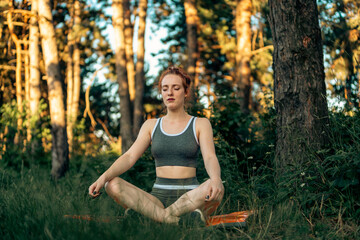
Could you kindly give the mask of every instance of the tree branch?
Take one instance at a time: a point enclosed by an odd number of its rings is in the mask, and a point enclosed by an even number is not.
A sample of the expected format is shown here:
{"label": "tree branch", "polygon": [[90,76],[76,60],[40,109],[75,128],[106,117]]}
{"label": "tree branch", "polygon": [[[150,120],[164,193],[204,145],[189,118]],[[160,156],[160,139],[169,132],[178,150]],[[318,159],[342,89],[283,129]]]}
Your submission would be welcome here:
{"label": "tree branch", "polygon": [[106,128],[106,124],[99,118],[96,118],[96,119],[101,125],[106,133],[109,137],[109,139],[112,143],[116,143],[116,140],[115,142],[114,138],[110,133],[107,127]]}
{"label": "tree branch", "polygon": [[251,51],[251,55],[254,55],[260,52],[264,51],[268,49],[273,49],[273,45],[269,45],[255,50],[253,51]]}
{"label": "tree branch", "polygon": [[111,63],[107,63],[103,65],[100,68],[95,71],[92,77],[89,85],[86,90],[85,99],[86,103],[86,107],[83,115],[85,119],[88,113],[91,121],[91,125],[94,127],[95,127],[97,123],[94,118],[90,110],[89,92],[90,92],[91,85],[95,78],[98,72],[102,69],[110,64]]}
{"label": "tree branch", "polygon": [[15,71],[16,69],[16,67],[12,66],[4,65],[0,65],[0,69],[3,69],[9,71]]}
{"label": "tree branch", "polygon": [[3,14],[7,14],[9,11],[13,13],[20,13],[25,15],[29,15],[32,16],[37,17],[35,14],[28,10],[18,9],[13,9],[9,10],[3,11]]}

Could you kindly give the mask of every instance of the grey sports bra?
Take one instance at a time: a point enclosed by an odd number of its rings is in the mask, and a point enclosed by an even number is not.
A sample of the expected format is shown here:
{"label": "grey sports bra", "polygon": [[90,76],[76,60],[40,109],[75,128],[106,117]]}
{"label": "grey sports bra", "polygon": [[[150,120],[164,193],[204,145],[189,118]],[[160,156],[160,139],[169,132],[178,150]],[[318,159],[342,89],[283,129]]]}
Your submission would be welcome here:
{"label": "grey sports bra", "polygon": [[183,131],[177,134],[171,134],[165,133],[162,127],[162,118],[158,119],[154,128],[152,132],[151,139],[152,139],[151,152],[155,159],[155,167],[166,166],[176,166],[197,167],[197,160],[199,152],[199,145],[198,140],[196,136],[195,126],[195,122],[196,118],[192,116],[187,125]]}

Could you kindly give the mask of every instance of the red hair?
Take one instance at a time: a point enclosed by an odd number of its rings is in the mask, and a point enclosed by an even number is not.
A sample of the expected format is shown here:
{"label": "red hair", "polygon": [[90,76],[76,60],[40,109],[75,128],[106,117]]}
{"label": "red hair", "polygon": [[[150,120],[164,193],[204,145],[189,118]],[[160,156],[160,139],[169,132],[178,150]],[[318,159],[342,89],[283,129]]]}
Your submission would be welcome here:
{"label": "red hair", "polygon": [[190,76],[181,68],[180,67],[170,66],[161,74],[158,84],[159,91],[161,92],[162,86],[162,81],[165,76],[170,75],[174,75],[178,76],[182,79],[183,87],[185,88],[185,92],[188,92],[190,88],[191,80]]}

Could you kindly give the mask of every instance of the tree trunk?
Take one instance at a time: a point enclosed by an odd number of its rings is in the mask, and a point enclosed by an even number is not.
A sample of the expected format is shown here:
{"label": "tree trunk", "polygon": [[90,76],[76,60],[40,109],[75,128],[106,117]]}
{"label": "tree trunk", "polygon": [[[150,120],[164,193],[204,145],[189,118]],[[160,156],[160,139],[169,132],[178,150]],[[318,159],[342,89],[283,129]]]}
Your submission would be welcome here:
{"label": "tree trunk", "polygon": [[30,71],[29,56],[29,49],[28,44],[24,44],[24,71],[25,93],[26,113],[26,120],[27,118],[26,125],[27,130],[26,128],[27,133],[26,140],[24,140],[24,146],[26,146],[31,140],[31,128],[30,123],[31,125],[30,118],[30,105],[29,107],[30,101],[30,74],[29,69]]}
{"label": "tree trunk", "polygon": [[123,0],[123,17],[124,25],[125,43],[126,65],[128,77],[128,82],[130,98],[131,102],[133,102],[135,98],[136,93],[135,90],[135,67],[134,63],[133,42],[133,28],[130,17],[131,17],[130,6],[130,4],[129,0]]}
{"label": "tree trunk", "polygon": [[113,1],[112,5],[113,13],[113,20],[112,18],[114,28],[115,40],[116,67],[117,80],[119,85],[120,107],[121,118],[120,119],[120,134],[122,138],[122,153],[129,149],[133,141],[132,132],[130,103],[129,90],[127,78],[126,58],[125,51],[124,21],[124,12],[122,0],[117,1]]}
{"label": "tree trunk", "polygon": [[236,25],[237,47],[236,54],[235,84],[237,85],[240,99],[240,107],[243,112],[248,113],[250,104],[251,80],[250,57],[251,59],[251,26],[252,4],[252,0],[238,0],[236,7],[236,15],[235,17]]}
{"label": "tree trunk", "polygon": [[58,179],[64,175],[68,168],[69,157],[68,156],[68,148],[65,117],[64,100],[60,71],[58,53],[55,36],[55,32],[53,24],[50,4],[50,0],[39,0],[39,24],[42,42],[42,47],[47,78],[49,101],[51,124],[52,128],[51,132],[52,134],[52,170],[51,172],[54,179]]}
{"label": "tree trunk", "polygon": [[70,154],[73,150],[73,129],[76,122],[78,116],[78,112],[80,95],[81,88],[80,63],[80,59],[79,40],[76,33],[74,31],[81,23],[80,12],[81,14],[80,1],[76,0],[71,7],[71,17],[72,17],[70,26],[71,30],[68,39],[68,44],[69,54],[67,66],[68,83],[67,90],[67,129],[69,148]]}
{"label": "tree trunk", "polygon": [[139,20],[138,37],[137,41],[138,45],[137,50],[136,73],[135,78],[135,87],[136,93],[134,103],[133,131],[133,136],[137,136],[143,122],[143,102],[144,84],[145,80],[144,65],[144,57],[145,49],[144,45],[145,39],[146,20],[147,4],[147,0],[139,0]]}
{"label": "tree trunk", "polygon": [[198,14],[196,6],[195,0],[185,0],[184,3],[185,14],[186,18],[187,32],[187,45],[188,57],[186,66],[186,70],[189,75],[194,82],[196,71],[196,64],[198,56],[197,34],[198,20]]}
{"label": "tree trunk", "polygon": [[[80,38],[78,35],[75,40],[73,60],[74,62],[74,89],[73,98],[72,111],[73,123],[75,123],[77,119],[79,110],[79,103],[81,88],[81,79],[80,58],[80,51],[79,46],[80,42]],[[81,25],[81,21],[80,14],[81,14],[80,1],[76,0],[74,4],[75,10],[74,20],[75,26],[79,26]]]}
{"label": "tree trunk", "polygon": [[[21,74],[22,69],[21,50],[21,43],[17,36],[14,32],[14,28],[12,20],[12,9],[8,11],[7,16],[8,27],[11,35],[12,40],[14,41],[16,48],[16,92],[17,106],[18,112],[21,114],[18,116],[17,123],[17,131],[16,135],[14,139],[14,143],[15,145],[19,144],[20,140],[20,132],[22,128],[23,121],[21,116],[23,111],[22,105],[23,101],[22,84]],[[13,2],[10,2],[10,7],[13,7],[11,3]]]}
{"label": "tree trunk", "polygon": [[72,25],[69,31],[67,47],[68,48],[67,69],[66,67],[67,83],[67,117],[67,125],[67,133],[68,139],[69,151],[70,155],[72,153],[73,133],[73,129],[72,114],[73,96],[74,88],[73,65],[73,56],[74,40],[70,38],[72,38]]}
{"label": "tree trunk", "polygon": [[320,149],[326,142],[326,125],[328,121],[328,114],[325,87],[325,80],[321,34],[319,26],[317,5],[315,0],[306,0],[301,2],[293,0],[288,1],[280,0],[282,1],[269,0],[270,10],[269,20],[272,32],[274,48],[273,59],[275,98],[275,105],[277,116],[276,159],[276,168],[279,177],[285,171],[291,171],[292,166],[301,166],[305,161],[309,161],[312,153]]}
{"label": "tree trunk", "polygon": [[69,32],[67,38],[67,45],[68,55],[67,60],[66,77],[67,95],[66,93],[67,99],[66,116],[67,136],[68,138],[69,152],[70,157],[73,150],[72,145],[73,147],[73,133],[72,110],[73,101],[74,83],[74,69],[73,71],[74,65],[73,59],[74,45],[74,35],[73,31],[74,25],[74,4],[69,4],[69,13],[70,17]]}

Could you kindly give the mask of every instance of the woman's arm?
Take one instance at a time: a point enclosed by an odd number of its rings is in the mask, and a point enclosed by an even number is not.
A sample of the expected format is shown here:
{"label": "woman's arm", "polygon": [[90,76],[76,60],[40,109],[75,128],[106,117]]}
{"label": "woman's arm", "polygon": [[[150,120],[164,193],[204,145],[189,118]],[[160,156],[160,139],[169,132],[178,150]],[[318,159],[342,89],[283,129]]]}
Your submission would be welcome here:
{"label": "woman's arm", "polygon": [[99,192],[108,180],[109,181],[115,177],[122,174],[132,167],[145,151],[150,144],[151,140],[151,134],[152,128],[155,124],[153,119],[151,120],[147,120],[143,125],[140,130],[137,138],[129,150],[119,157],[89,188],[89,194],[94,197],[98,196]]}
{"label": "woman's arm", "polygon": [[202,155],[204,160],[204,164],[207,172],[210,178],[211,182],[209,186],[208,193],[209,198],[207,200],[211,201],[212,200],[221,199],[224,193],[224,189],[221,178],[221,171],[219,163],[215,152],[215,148],[213,140],[213,132],[210,121],[205,118],[200,118],[197,120],[197,124],[199,132],[199,141]]}

